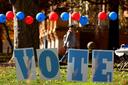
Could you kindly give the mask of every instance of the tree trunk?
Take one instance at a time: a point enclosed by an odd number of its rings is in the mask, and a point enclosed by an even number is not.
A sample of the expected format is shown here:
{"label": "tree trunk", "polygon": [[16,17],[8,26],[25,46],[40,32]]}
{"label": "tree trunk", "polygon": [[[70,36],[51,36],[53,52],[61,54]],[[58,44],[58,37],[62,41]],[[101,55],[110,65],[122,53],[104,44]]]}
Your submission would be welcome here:
{"label": "tree trunk", "polygon": [[11,55],[13,52],[13,45],[9,35],[9,30],[5,23],[3,25],[6,32],[6,37],[11,48]]}
{"label": "tree trunk", "polygon": [[0,53],[4,52],[3,51],[3,47],[2,36],[2,27],[0,25]]}
{"label": "tree trunk", "polygon": [[[109,20],[109,49],[111,49],[111,50],[119,48],[119,19],[113,21],[111,20]],[[118,16],[118,14],[119,0],[109,0],[109,10],[111,11],[115,11],[117,14]]]}
{"label": "tree trunk", "polygon": [[[14,18],[14,49],[17,48],[26,48],[33,47],[35,49],[39,48],[39,32],[38,25],[37,21],[34,21],[33,24],[29,25],[25,24],[24,20],[20,21],[17,20],[16,15]],[[20,11],[23,11],[25,15],[26,16],[30,15],[31,16],[34,18],[36,16],[37,12],[38,12],[37,7],[33,1],[31,0],[16,0],[15,4],[13,4],[13,11],[15,14]]]}
{"label": "tree trunk", "polygon": [[4,52],[3,51],[2,47],[3,45],[2,39],[0,39],[0,53]]}

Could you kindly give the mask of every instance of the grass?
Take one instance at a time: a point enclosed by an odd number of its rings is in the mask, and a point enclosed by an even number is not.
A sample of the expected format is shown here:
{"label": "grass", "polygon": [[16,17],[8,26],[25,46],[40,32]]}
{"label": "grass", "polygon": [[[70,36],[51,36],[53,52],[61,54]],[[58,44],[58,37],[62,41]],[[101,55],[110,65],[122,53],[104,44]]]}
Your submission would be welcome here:
{"label": "grass", "polygon": [[116,71],[116,69],[114,69],[114,73],[113,82],[109,83],[96,83],[92,82],[91,78],[92,76],[91,70],[89,67],[88,74],[88,78],[87,82],[74,82],[76,81],[72,82],[70,80],[70,82],[66,80],[66,77],[67,73],[66,69],[62,68],[61,70],[60,68],[61,73],[60,78],[59,80],[49,80],[45,81],[47,80],[42,80],[39,75],[39,70],[37,67],[36,73],[37,77],[36,80],[25,80],[21,81],[17,80],[16,75],[16,71],[15,67],[0,67],[0,85],[128,85],[128,72],[121,71],[123,72]]}

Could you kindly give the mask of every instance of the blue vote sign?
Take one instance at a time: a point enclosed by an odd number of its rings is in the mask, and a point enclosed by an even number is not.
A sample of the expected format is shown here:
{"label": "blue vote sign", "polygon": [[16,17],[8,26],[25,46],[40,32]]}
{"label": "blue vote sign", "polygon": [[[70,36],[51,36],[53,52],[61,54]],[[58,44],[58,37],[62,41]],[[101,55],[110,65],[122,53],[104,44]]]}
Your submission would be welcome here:
{"label": "blue vote sign", "polygon": [[67,73],[68,71],[67,76],[67,80],[70,81],[86,81],[87,79],[87,75],[88,61],[88,50],[76,49],[69,49],[68,52],[69,53],[68,56],[68,64]]}
{"label": "blue vote sign", "polygon": [[[112,82],[113,76],[113,63],[114,59],[113,58],[114,52],[111,50],[93,50],[92,53],[92,78],[94,82]],[[68,56],[67,73],[67,80],[70,81],[87,81],[87,77],[88,73],[87,71],[88,67],[88,50],[86,49],[69,49],[68,52]],[[60,69],[57,50],[56,48],[51,48],[49,49],[37,49],[37,56],[39,69],[40,73],[40,77],[45,80],[47,80],[58,79],[60,75]],[[33,48],[20,48],[18,49],[14,49],[14,57],[16,64],[16,72],[18,80],[33,79],[35,79],[36,75],[36,67],[35,63],[34,54]]]}
{"label": "blue vote sign", "polygon": [[42,79],[49,80],[55,79],[59,78],[60,71],[59,70],[59,62],[58,58],[57,49],[53,48],[54,49],[37,49],[38,63],[40,70],[40,75]]}
{"label": "blue vote sign", "polygon": [[32,79],[36,79],[35,63],[34,55],[34,51],[33,48],[22,48],[24,49],[20,48],[22,49],[14,49],[14,57],[16,64],[16,72],[18,80]]}
{"label": "blue vote sign", "polygon": [[113,57],[114,53],[113,55],[114,52],[111,50],[93,50],[92,53],[92,65],[93,75],[92,73],[93,77],[93,81],[96,82],[112,82],[113,74]]}

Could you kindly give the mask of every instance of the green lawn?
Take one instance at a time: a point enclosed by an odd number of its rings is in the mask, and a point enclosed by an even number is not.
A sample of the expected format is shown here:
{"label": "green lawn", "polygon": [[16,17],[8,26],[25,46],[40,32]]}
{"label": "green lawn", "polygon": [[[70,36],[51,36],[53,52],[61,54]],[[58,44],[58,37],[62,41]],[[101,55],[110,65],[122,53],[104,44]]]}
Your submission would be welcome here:
{"label": "green lawn", "polygon": [[37,72],[37,76],[36,80],[18,81],[16,77],[16,71],[15,67],[0,67],[0,85],[128,85],[128,72],[122,72],[124,71],[120,72],[116,71],[116,69],[114,69],[114,75],[113,82],[111,83],[96,83],[92,82],[91,78],[92,76],[91,70],[89,67],[88,74],[88,78],[87,82],[70,82],[66,80],[66,76],[67,72],[66,69],[62,68],[61,70],[60,68],[61,74],[60,79],[58,80],[48,80],[50,81],[41,80],[41,78],[39,76],[39,70],[37,67],[36,74]]}

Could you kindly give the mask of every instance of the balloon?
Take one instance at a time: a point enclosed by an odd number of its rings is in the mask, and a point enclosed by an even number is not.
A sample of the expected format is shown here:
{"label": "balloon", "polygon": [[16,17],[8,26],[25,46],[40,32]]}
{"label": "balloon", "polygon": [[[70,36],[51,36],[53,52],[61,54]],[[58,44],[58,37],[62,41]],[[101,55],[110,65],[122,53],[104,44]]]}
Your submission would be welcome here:
{"label": "balloon", "polygon": [[44,21],[46,17],[44,13],[41,12],[36,15],[36,19],[39,23],[40,22]]}
{"label": "balloon", "polygon": [[7,21],[8,20],[13,20],[14,16],[14,13],[12,11],[8,11],[6,14]]}
{"label": "balloon", "polygon": [[26,24],[32,24],[34,20],[32,16],[26,16],[26,18],[24,20]]}
{"label": "balloon", "polygon": [[73,14],[72,12],[71,18],[74,20],[79,21],[80,19],[80,13],[78,12],[74,12]]}
{"label": "balloon", "polygon": [[49,19],[52,21],[57,21],[58,19],[58,14],[55,12],[51,12],[49,16]]}
{"label": "balloon", "polygon": [[6,16],[4,14],[0,14],[0,23],[5,23],[6,21]]}
{"label": "balloon", "polygon": [[109,15],[109,19],[114,21],[115,20],[117,19],[117,13],[115,12],[110,12]]}
{"label": "balloon", "polygon": [[60,18],[64,21],[68,21],[69,19],[69,13],[65,12],[63,12],[60,17],[62,17]]}
{"label": "balloon", "polygon": [[16,13],[16,18],[19,20],[23,20],[25,16],[23,12],[21,11]]}
{"label": "balloon", "polygon": [[99,12],[98,17],[100,20],[106,20],[107,18],[107,14],[104,12]]}
{"label": "balloon", "polygon": [[85,16],[81,16],[80,19],[80,24],[83,26],[87,24],[88,22],[88,18]]}

